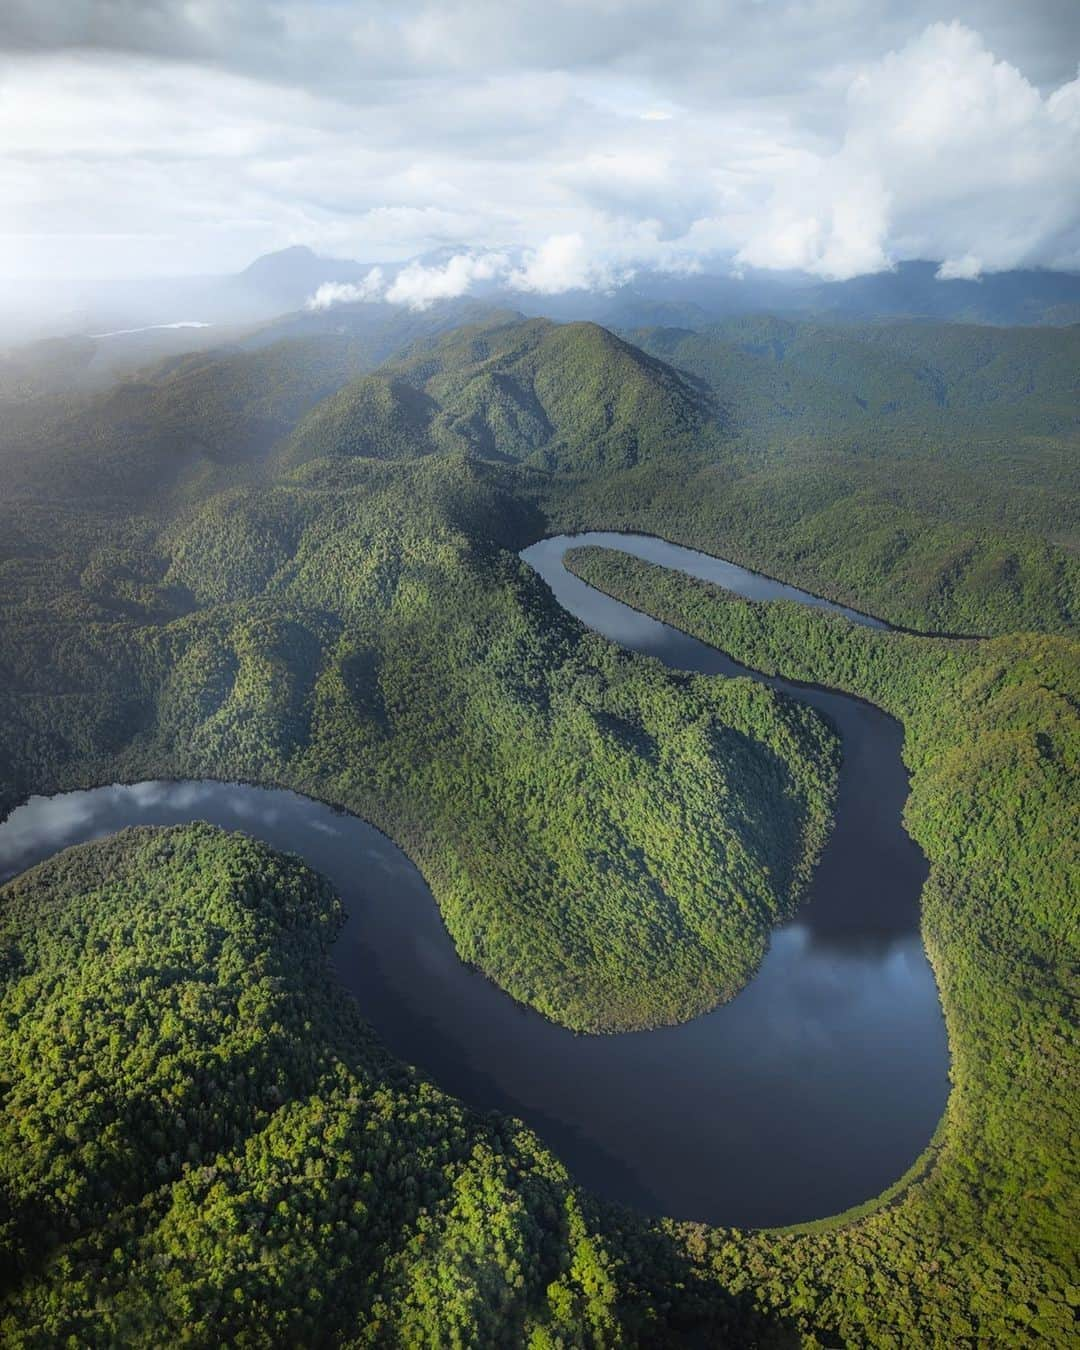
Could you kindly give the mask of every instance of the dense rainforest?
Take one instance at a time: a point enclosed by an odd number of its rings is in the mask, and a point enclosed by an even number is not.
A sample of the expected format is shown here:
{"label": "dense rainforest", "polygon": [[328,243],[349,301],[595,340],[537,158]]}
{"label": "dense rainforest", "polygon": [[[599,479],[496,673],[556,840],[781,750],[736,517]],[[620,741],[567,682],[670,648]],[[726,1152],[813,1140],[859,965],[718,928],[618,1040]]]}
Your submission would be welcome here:
{"label": "dense rainforest", "polygon": [[[883,706],[903,722],[913,789],[906,809],[908,827],[932,863],[923,901],[923,932],[943,997],[953,1057],[953,1090],[928,1173],[893,1208],[852,1229],[818,1239],[823,1249],[801,1280],[813,1288],[823,1259],[837,1274],[846,1261],[857,1261],[850,1244],[895,1258],[897,1236],[944,1277],[934,1296],[937,1318],[956,1308],[939,1330],[954,1341],[977,1333],[971,1310],[990,1307],[994,1285],[1015,1291],[1014,1309],[1036,1335],[1052,1341],[1065,1336],[1069,1302],[1075,1304],[1075,1220],[1080,1194],[1073,1151],[1078,1125],[1075,1001],[1080,899],[1080,643],[1064,637],[1020,635],[983,641],[951,641],[870,630],[790,603],[752,605],[708,584],[608,550],[581,549],[566,557],[571,570],[597,587],[719,647],[756,668],[845,690]],[[987,1338],[1010,1344],[1021,1339],[1020,1329],[1001,1323]],[[734,1276],[741,1259],[714,1247],[716,1267]],[[950,1254],[946,1274],[939,1247]]]}
{"label": "dense rainforest", "polygon": [[635,331],[633,339],[711,389],[730,434],[723,454],[681,459],[677,466],[641,464],[626,473],[557,484],[548,509],[563,528],[643,529],[725,556],[912,629],[962,634],[1075,631],[1080,613],[1080,571],[1077,564],[1080,443],[1080,330],[995,329],[918,323],[829,326],[756,316],[695,332],[668,330]]}
{"label": "dense rainforest", "polygon": [[660,1334],[673,1296],[686,1283],[692,1291],[675,1321],[766,1344],[789,1344],[785,1331],[744,1298],[695,1300],[690,1262],[669,1239],[636,1222],[614,1255],[599,1217],[536,1138],[511,1120],[474,1116],[382,1050],[325,968],[325,953],[343,916],[329,888],[302,865],[238,835],[196,827],[132,831],[64,853],[5,887],[0,941],[4,986],[0,1071],[6,1105],[0,1125],[7,1291],[0,1327],[5,1344],[219,1344],[466,1345],[520,1341],[544,1348]]}
{"label": "dense rainforest", "polygon": [[[392,835],[424,871],[459,953],[520,1000],[577,1030],[610,1031],[685,1020],[735,993],[752,975],[775,924],[793,913],[829,827],[839,746],[821,717],[749,680],[680,676],[595,638],[563,612],[515,551],[545,533],[572,525],[647,529],[739,559],[922,630],[1028,634],[979,643],[872,633],[784,606],[739,605],[623,560],[588,554],[574,564],[590,580],[760,666],[860,693],[902,719],[913,780],[909,826],[932,862],[923,925],[948,1017],[955,1083],[946,1120],[916,1179],[883,1207],[819,1232],[754,1235],[649,1221],[590,1202],[538,1141],[514,1123],[471,1114],[384,1053],[325,975],[325,950],[341,917],[327,888],[296,862],[210,828],[133,832],[62,855],[7,886],[3,899],[3,1234],[9,1257],[3,1329],[12,1343],[156,1343],[164,1326],[195,1341],[392,1344],[1065,1342],[1071,1322],[1075,1027],[1064,1002],[1076,928],[1073,786],[1076,766],[1075,499],[1064,470],[1076,445],[1074,333],[996,331],[989,362],[974,330],[905,325],[824,333],[808,326],[634,335],[495,314],[461,329],[414,321],[401,355],[345,332],[266,341],[170,360],[98,392],[44,392],[14,403],[0,435],[0,809],[37,792],[154,776],[238,778],[293,788],[361,813]],[[987,387],[1004,388],[1005,424],[986,412]]]}

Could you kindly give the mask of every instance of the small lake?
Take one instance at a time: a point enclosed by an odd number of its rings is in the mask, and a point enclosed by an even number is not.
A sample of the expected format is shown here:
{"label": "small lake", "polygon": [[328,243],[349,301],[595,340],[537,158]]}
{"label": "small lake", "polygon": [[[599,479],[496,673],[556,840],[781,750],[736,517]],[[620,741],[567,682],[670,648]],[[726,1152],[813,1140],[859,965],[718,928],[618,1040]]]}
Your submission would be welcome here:
{"label": "small lake", "polygon": [[[681,1027],[598,1037],[574,1035],[522,1007],[458,959],[424,880],[393,842],[362,821],[290,792],[213,782],[147,782],[31,799],[0,825],[0,878],[6,878],[61,849],[133,825],[163,825],[204,820],[297,853],[334,883],[350,916],[334,949],[335,971],[390,1049],[475,1108],[513,1113],[531,1125],[585,1187],[648,1212],[730,1226],[772,1226],[822,1217],[867,1200],[901,1176],[927,1144],[944,1109],[948,1088],[948,1051],[936,986],[919,937],[919,897],[928,864],[900,825],[908,788],[898,723],[870,705],[837,693],[766,678],[768,684],[818,708],[838,727],[844,746],[835,827],[796,920],[776,930],[758,976],[730,1003]],[[753,599],[791,598],[845,613],[856,622],[882,627],[879,622],[703,554],[644,537],[595,533],[541,541],[522,553],[569,611],[612,640],[679,669],[729,676],[748,673],[721,653],[603,595],[567,573],[560,561],[567,548],[595,542],[714,580]]]}

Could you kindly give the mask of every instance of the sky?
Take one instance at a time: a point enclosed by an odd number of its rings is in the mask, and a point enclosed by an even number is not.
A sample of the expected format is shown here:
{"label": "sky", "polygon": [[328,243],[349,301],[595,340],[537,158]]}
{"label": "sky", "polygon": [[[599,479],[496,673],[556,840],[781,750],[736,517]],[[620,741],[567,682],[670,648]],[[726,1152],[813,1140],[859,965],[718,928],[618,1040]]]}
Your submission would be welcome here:
{"label": "sky", "polygon": [[643,267],[674,271],[798,270],[833,280],[884,270],[910,257],[936,260],[944,278],[1036,265],[1080,270],[1080,0],[701,0],[550,0],[529,4],[508,0],[0,0],[0,278],[130,278],[237,271],[259,254],[297,243],[329,255],[385,264],[440,248],[444,261],[403,276],[372,275],[371,290],[458,294],[493,276],[534,292],[609,286]]}

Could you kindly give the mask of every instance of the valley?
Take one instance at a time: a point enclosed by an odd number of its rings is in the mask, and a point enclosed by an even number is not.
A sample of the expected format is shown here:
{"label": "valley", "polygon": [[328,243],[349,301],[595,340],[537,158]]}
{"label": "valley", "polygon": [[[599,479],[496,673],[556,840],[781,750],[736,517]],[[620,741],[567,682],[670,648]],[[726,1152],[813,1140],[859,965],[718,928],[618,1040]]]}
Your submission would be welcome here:
{"label": "valley", "polygon": [[[11,1109],[0,1158],[8,1266],[2,1330],[12,1344],[116,1336],[139,1341],[160,1325],[357,1343],[715,1341],[762,1344],[1062,1340],[1071,1321],[1069,1134],[1075,1123],[1068,996],[1074,928],[1077,713],[1075,502],[1059,472],[1075,447],[1075,420],[1047,409],[1075,336],[993,335],[1003,366],[1027,356],[1039,378],[1018,384],[1000,451],[960,376],[970,335],[949,330],[934,353],[956,389],[930,409],[895,376],[903,425],[866,447],[833,377],[802,369],[803,414],[779,419],[759,357],[720,337],[635,336],[494,313],[445,332],[438,318],[389,359],[347,332],[172,359],[102,392],[49,394],[7,421],[1,448],[0,798],[12,827],[26,798],[149,780],[235,780],[333,803],[386,832],[422,874],[438,907],[443,968],[483,991],[471,1031],[502,1021],[553,1037],[547,1083],[588,1080],[610,1111],[573,1166],[538,1092],[534,1135],[513,1105],[419,1073],[440,1009],[421,1002],[413,1040],[377,1036],[325,970],[341,901],[298,860],[179,817],[63,853],[10,882],[4,893],[3,1087]],[[764,1129],[785,1111],[780,1077],[753,1128],[761,1154],[741,1202],[694,1209],[693,1154],[668,1206],[648,1195],[639,1159],[674,1149],[682,1115],[704,1141],[724,1099],[697,1086],[716,1043],[696,1045],[663,1141],[640,1143],[636,1195],[589,1153],[613,1127],[620,1095],[589,1057],[640,1063],[633,1036],[694,1042],[748,1010],[732,1058],[751,1077],[796,950],[809,961],[842,949],[829,976],[881,1096],[852,1103],[817,1060],[804,1065],[837,1115],[795,1121],[813,1141],[762,1206],[753,1197],[790,1143]],[[585,538],[565,562],[593,588],[579,603],[547,537],[580,529],[653,531],[930,636],[890,630],[751,590],[747,600]],[[846,1122],[882,1150],[847,1191],[807,1172]],[[952,1058],[949,1104],[933,980],[883,982],[890,952],[919,970],[917,922],[941,992]],[[837,331],[838,357],[868,405],[864,338]],[[898,1009],[914,998],[892,1060],[877,1050]],[[41,1074],[80,1043],[98,1050],[72,1074]],[[703,1225],[745,1225],[823,1219],[791,1233]],[[970,472],[973,457],[999,465],[999,485]],[[423,964],[398,974],[411,1000]]]}
{"label": "valley", "polygon": [[[498,1109],[526,1121],[584,1183],[601,1195],[657,1213],[743,1225],[776,1225],[848,1208],[873,1196],[903,1173],[929,1140],[944,1106],[947,1084],[945,1043],[932,976],[920,949],[916,919],[925,866],[899,826],[907,785],[896,726],[863,704],[773,681],[788,697],[810,699],[840,732],[843,754],[835,826],[796,922],[777,932],[749,986],[732,1006],[662,1033],[583,1039],[507,1005],[503,995],[458,960],[424,882],[391,843],[367,827],[293,795],[228,785],[159,783],[37,801],[16,811],[0,832],[0,857],[9,869],[35,863],[57,848],[136,824],[172,825],[200,819],[255,835],[274,847],[298,853],[332,883],[350,919],[333,948],[334,967],[363,1015],[388,1048],[476,1109]],[[678,668],[731,678],[742,674],[719,654],[632,615],[595,592],[566,596],[575,583],[559,564],[568,541],[553,540],[526,551],[565,607],[613,640]],[[373,857],[357,884],[350,859]],[[752,593],[769,583],[745,573],[741,583]],[[786,1111],[793,1097],[802,1103],[797,1116]]]}

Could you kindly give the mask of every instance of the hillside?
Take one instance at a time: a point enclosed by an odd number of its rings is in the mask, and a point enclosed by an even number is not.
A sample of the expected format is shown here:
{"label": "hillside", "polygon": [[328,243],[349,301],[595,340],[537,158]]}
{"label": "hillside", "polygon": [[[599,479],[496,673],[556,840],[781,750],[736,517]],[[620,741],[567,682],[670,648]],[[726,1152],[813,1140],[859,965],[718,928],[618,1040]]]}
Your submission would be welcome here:
{"label": "hillside", "polygon": [[[317,461],[292,480],[215,494],[133,549],[96,542],[87,556],[74,541],[50,566],[68,579],[46,605],[16,571],[2,600],[10,615],[1,657],[0,802],[12,805],[27,793],[111,778],[211,776],[290,786],[354,810],[390,833],[423,868],[459,952],[520,1000],[579,1030],[615,1029],[683,1020],[731,996],[757,968],[770,926],[792,912],[828,826],[834,770],[834,740],[818,717],[749,683],[691,681],[614,650],[562,615],[536,577],[509,552],[538,531],[491,467],[447,453],[411,463]],[[689,856],[678,842],[685,830],[700,841]]]}
{"label": "hillside", "polygon": [[[173,358],[93,396],[39,397],[11,404],[0,437],[0,482],[9,500],[100,505],[196,501],[203,494],[325,458],[406,458],[453,451],[525,469],[527,488],[554,528],[629,525],[722,553],[913,628],[951,632],[1068,631],[1077,623],[1080,498],[1076,475],[1075,332],[905,324],[848,328],[747,319],[701,333],[659,329],[635,335],[654,356],[590,324],[559,325],[492,312],[481,322],[441,335],[435,320],[305,338]],[[372,370],[377,355],[401,338],[407,352]],[[16,540],[29,528],[21,510],[13,526]]]}
{"label": "hillside", "polygon": [[[988,488],[982,466],[997,465],[978,406],[988,386],[966,336],[931,334],[925,355],[948,374],[944,406],[918,376],[916,327],[879,339],[897,358],[894,399],[915,440],[831,440],[871,382],[882,422],[891,355],[777,329],[768,342],[662,335],[687,373],[601,329],[496,318],[423,341],[374,372],[345,335],[183,357],[42,418],[36,398],[6,419],[0,473],[0,810],[33,794],[118,780],[211,776],[293,788],[358,813],[389,833],[425,873],[459,954],[520,1001],[581,1032],[683,1022],[733,994],[753,975],[773,926],[794,913],[830,822],[838,746],[821,718],[747,680],[679,676],[589,634],[559,608],[516,550],[567,524],[649,529],[729,555],[916,627],[1009,633],[989,643],[866,633],[787,607],[739,605],[592,557],[578,563],[597,582],[720,643],[744,661],[851,690],[903,720],[914,787],[907,818],[934,866],[923,915],[955,1054],[954,1094],[933,1148],[890,1201],[819,1232],[757,1235],[646,1221],[590,1203],[545,1150],[512,1122],[472,1116],[384,1054],[321,975],[336,908],[326,889],[296,863],[208,830],[131,835],[58,858],[8,887],[0,900],[6,1035],[0,1234],[20,1263],[3,1307],[6,1341],[159,1344],[163,1328],[191,1325],[194,1341],[416,1343],[859,1345],[1068,1342],[1074,1053],[1065,999],[1077,917],[1066,823],[1074,817],[1076,561],[1060,534],[1071,508],[1054,475],[1067,456],[1068,333],[1025,339],[1034,392],[1006,359],[994,379],[1012,416],[1036,424],[1014,476]],[[791,362],[808,432],[787,438],[768,392]],[[976,428],[966,438],[925,426],[954,411]]]}
{"label": "hillside", "polygon": [[319,458],[347,458],[406,459],[432,453],[437,449],[437,433],[434,427],[440,408],[430,396],[399,376],[378,373],[353,380],[313,408],[300,422],[281,452],[284,463],[295,466]]}
{"label": "hillside", "polygon": [[441,409],[432,432],[443,448],[462,448],[484,456],[514,459],[539,468],[560,471],[608,472],[700,449],[717,439],[713,408],[703,390],[668,366],[593,324],[558,325],[542,319],[479,328],[465,327],[438,341],[418,344],[405,360],[387,367],[429,395]]}
{"label": "hillside", "polygon": [[694,452],[723,439],[714,408],[702,389],[664,364],[595,325],[564,325],[491,316],[486,322],[412,344],[404,358],[388,362],[376,375],[352,382],[314,410],[300,423],[283,452],[285,463],[295,464],[323,456],[398,458],[441,452],[457,452],[554,471],[608,472]]}
{"label": "hillside", "polygon": [[983,634],[1016,630],[1073,631],[1080,615],[1080,482],[1078,478],[1077,330],[1006,330],[928,324],[822,325],[745,318],[707,331],[653,330],[634,334],[651,351],[707,384],[732,433],[723,452],[547,488],[545,507],[560,528],[638,528],[711,551],[918,630]]}
{"label": "hillside", "polygon": [[632,339],[659,357],[705,380],[733,405],[740,430],[800,434],[860,433],[890,444],[898,433],[909,441],[977,433],[985,437],[1080,437],[1080,412],[1077,405],[1080,326],[1059,330],[1035,328],[998,328],[916,322],[862,324],[742,317],[696,330],[634,330]]}
{"label": "hillside", "polygon": [[[336,897],[300,863],[243,838],[199,825],[171,830],[134,830],[62,854],[0,890],[0,1072],[7,1107],[0,1122],[0,1176],[6,1207],[0,1215],[0,1332],[6,1345],[212,1343],[440,1346],[511,1340],[540,1346],[652,1334],[669,1316],[658,1293],[687,1266],[673,1242],[639,1229],[624,1253],[554,1159],[520,1124],[472,1114],[383,1052],[329,973],[325,957],[342,917]],[[740,1333],[770,1346],[790,1343],[764,1319],[723,1295],[679,1315],[704,1334]]]}
{"label": "hillside", "polygon": [[[923,898],[923,934],[938,980],[952,1048],[952,1096],[925,1175],[885,1210],[861,1223],[784,1242],[757,1235],[747,1251],[710,1234],[692,1234],[715,1273],[725,1282],[759,1272],[771,1288],[770,1305],[785,1313],[830,1307],[834,1334],[843,1344],[1068,1344],[1074,1312],[1075,1223],[1080,1187],[1072,1151],[1079,1117],[1074,1079],[1078,1044],[1072,1015],[1080,913],[1080,843],[1064,823],[1080,818],[1080,644],[1066,639],[1016,636],[974,644],[871,631],[796,604],[750,605],[719,588],[604,549],[586,549],[567,556],[567,566],[595,586],[723,649],[755,668],[840,688],[874,702],[902,720],[912,784],[905,820],[932,863]],[[860,1292],[872,1280],[882,1314],[871,1313]]]}
{"label": "hillside", "polygon": [[[412,344],[465,322],[505,324],[511,316],[466,301],[418,313],[387,305],[353,307],[346,317],[309,314],[288,315],[243,333],[210,327],[185,338],[184,332],[142,333],[115,339],[72,338],[32,344],[0,354],[0,485],[8,495],[54,497],[62,484],[81,496],[133,502],[171,489],[181,494],[194,484],[198,491],[250,473],[293,429],[305,413],[353,379],[376,368]],[[154,358],[164,341],[197,343],[200,349]],[[381,430],[393,436],[389,422]]]}
{"label": "hillside", "polygon": [[365,367],[364,353],[346,339],[327,337],[274,345],[249,353],[228,348],[175,357],[92,394],[62,394],[11,417],[0,433],[0,482],[9,496],[55,500],[59,495],[136,503],[169,490],[204,489],[260,458],[290,430],[302,414]]}

